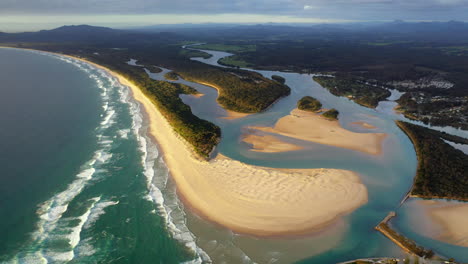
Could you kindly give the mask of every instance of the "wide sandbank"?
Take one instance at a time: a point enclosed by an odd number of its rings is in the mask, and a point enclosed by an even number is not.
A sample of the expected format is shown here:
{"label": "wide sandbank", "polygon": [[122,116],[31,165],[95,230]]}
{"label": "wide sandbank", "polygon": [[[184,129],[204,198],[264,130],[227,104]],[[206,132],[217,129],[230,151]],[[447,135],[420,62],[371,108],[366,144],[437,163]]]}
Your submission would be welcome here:
{"label": "wide sandbank", "polygon": [[303,149],[303,147],[295,144],[288,143],[280,139],[276,136],[269,135],[269,134],[258,131],[251,130],[242,137],[242,141],[250,145],[251,146],[250,151],[268,153],[274,153],[290,151],[294,151]]}
{"label": "wide sandbank", "polygon": [[434,239],[455,245],[466,247],[468,247],[468,203],[456,203],[447,201],[435,200],[422,200],[418,201],[424,209],[426,216],[430,218],[439,232],[430,233],[430,236]]}
{"label": "wide sandbank", "polygon": [[383,141],[387,135],[383,133],[356,133],[342,128],[338,121],[334,120],[330,120],[321,116],[320,114],[294,109],[290,114],[278,120],[273,127],[248,127],[251,129],[272,133],[307,141],[359,151],[373,155],[377,155],[381,154]]}
{"label": "wide sandbank", "polygon": [[168,122],[138,87],[120,75],[98,65],[93,65],[105,70],[117,78],[124,85],[130,88],[134,98],[141,104],[150,121],[149,132],[156,140],[164,155],[164,159],[177,186],[179,197],[194,211],[201,216],[238,233],[264,237],[279,236],[291,236],[302,235],[317,231],[332,223],[341,216],[349,213],[366,203],[368,198],[367,188],[361,182],[358,174],[350,171],[334,169],[277,169],[251,166],[218,154],[216,158],[209,161],[202,160],[195,155],[188,144],[176,134]]}

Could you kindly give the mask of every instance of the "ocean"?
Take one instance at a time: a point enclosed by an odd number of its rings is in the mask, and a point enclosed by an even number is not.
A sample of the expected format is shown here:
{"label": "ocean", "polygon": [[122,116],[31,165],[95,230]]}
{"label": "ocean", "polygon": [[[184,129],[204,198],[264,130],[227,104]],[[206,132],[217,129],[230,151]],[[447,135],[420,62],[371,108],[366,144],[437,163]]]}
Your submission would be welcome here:
{"label": "ocean", "polygon": [[[466,260],[465,249],[429,239],[412,230],[414,222],[406,216],[412,210],[398,205],[410,187],[415,174],[417,162],[414,149],[409,139],[394,123],[396,117],[388,113],[362,107],[342,97],[336,97],[318,85],[306,74],[258,71],[265,76],[281,75],[292,90],[291,95],[279,101],[265,112],[236,120],[226,120],[219,117],[222,111],[216,103],[217,92],[212,88],[182,80],[177,81],[194,87],[205,95],[199,98],[181,96],[182,100],[191,106],[193,113],[220,126],[224,135],[218,149],[223,155],[252,165],[289,168],[337,168],[353,170],[360,174],[369,191],[369,202],[344,218],[334,227],[309,237],[264,239],[235,234],[231,231],[203,219],[185,208],[177,196],[176,189],[156,143],[147,136],[148,121],[139,104],[134,101],[129,90],[106,72],[78,60],[41,52],[0,48],[0,212],[0,263],[271,263],[335,263],[358,258],[390,256],[403,258],[407,256],[398,247],[372,228],[394,209],[402,216],[395,227],[423,246],[440,250],[440,254]],[[340,122],[345,128],[358,132],[366,131],[349,125],[353,121],[362,120],[379,127],[376,131],[390,134],[384,142],[384,153],[380,158],[324,145],[308,143],[306,149],[289,153],[252,153],[245,144],[239,144],[242,128],[251,125],[271,125],[294,108],[298,99],[306,95],[311,95],[319,99],[326,107],[339,109]],[[230,54],[211,52],[215,58],[200,61],[215,65],[218,58]],[[149,74],[153,79],[161,79],[163,74]]]}
{"label": "ocean", "polygon": [[[177,210],[184,212],[174,205],[172,216],[162,204],[163,199],[159,187],[164,188],[168,173],[155,145],[145,138],[146,126],[138,105],[132,101],[127,88],[122,86],[105,72],[78,61],[54,55],[29,51],[10,49],[0,49],[0,144],[1,148],[0,165],[2,169],[0,183],[0,262],[13,263],[174,263],[200,260],[190,233],[183,229],[183,223],[175,225],[171,218],[177,216]],[[156,186],[152,179],[157,176],[160,186]]]}

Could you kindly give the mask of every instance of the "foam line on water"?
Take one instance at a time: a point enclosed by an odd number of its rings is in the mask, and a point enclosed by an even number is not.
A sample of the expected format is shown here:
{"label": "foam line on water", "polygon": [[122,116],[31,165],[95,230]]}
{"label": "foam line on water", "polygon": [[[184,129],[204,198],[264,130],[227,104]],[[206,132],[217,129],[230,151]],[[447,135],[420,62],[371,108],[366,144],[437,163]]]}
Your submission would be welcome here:
{"label": "foam line on water", "polygon": [[[158,163],[158,158],[160,164],[164,165],[161,158],[159,160],[159,153],[157,147],[146,134],[148,129],[147,124],[144,123],[142,110],[140,104],[135,101],[130,95],[129,88],[119,84],[115,84],[120,86],[119,92],[121,96],[121,102],[128,104],[132,119],[132,130],[137,139],[141,153],[141,163],[143,168],[143,172],[147,180],[148,193],[146,199],[152,201],[156,206],[158,214],[164,219],[168,230],[175,239],[179,241],[196,254],[196,258],[191,263],[211,262],[209,256],[200,248],[196,244],[195,237],[186,226],[185,219],[175,223],[168,212],[171,206],[165,199],[161,189],[165,187],[168,177],[167,168],[163,167],[164,173],[161,173],[161,170],[155,170],[155,164]],[[179,203],[179,201],[173,201],[171,202]],[[154,177],[158,173],[158,177]]]}
{"label": "foam line on water", "polygon": [[[64,190],[60,191],[44,202],[39,205],[37,211],[38,221],[30,239],[22,249],[11,261],[16,261],[22,263],[31,263],[66,262],[74,257],[73,249],[80,243],[80,234],[85,224],[90,216],[95,220],[96,216],[91,216],[94,207],[100,198],[97,197],[90,200],[90,206],[82,216],[65,218],[63,216],[67,211],[71,202],[80,194],[87,185],[92,184],[102,167],[111,160],[112,156],[109,152],[114,142],[100,132],[97,136],[98,149],[94,152],[93,157],[82,165],[72,182],[67,185]],[[111,105],[112,103],[109,99],[110,87],[106,83],[106,79],[101,79],[104,74],[88,64],[69,58],[38,52],[43,55],[52,56],[73,65],[87,73],[90,78],[95,81],[96,85],[102,92],[100,93],[103,103],[104,117],[97,129],[100,130],[110,127],[116,117],[116,112]],[[58,239],[65,239],[69,241],[70,251],[55,250],[53,245],[47,244]],[[71,227],[66,225],[69,221],[79,222]],[[109,81],[110,85],[116,82]]]}

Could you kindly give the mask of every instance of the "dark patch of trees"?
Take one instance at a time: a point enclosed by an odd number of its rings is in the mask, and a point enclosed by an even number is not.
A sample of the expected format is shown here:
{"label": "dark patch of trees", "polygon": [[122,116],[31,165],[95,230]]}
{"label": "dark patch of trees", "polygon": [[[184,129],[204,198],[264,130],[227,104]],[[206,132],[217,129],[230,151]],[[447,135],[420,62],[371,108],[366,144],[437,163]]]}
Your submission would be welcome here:
{"label": "dark patch of trees", "polygon": [[339,111],[333,108],[323,113],[322,116],[327,117],[325,118],[336,120],[338,119]]}
{"label": "dark patch of trees", "polygon": [[282,84],[285,84],[285,80],[286,82],[285,78],[282,77],[278,75],[272,75],[272,79]]}
{"label": "dark patch of trees", "polygon": [[388,90],[383,88],[364,83],[364,80],[359,80],[348,75],[336,75],[335,77],[321,76],[314,76],[313,79],[317,82],[323,87],[329,90],[333,94],[337,96],[347,96],[357,103],[366,107],[375,108],[379,102],[384,100],[392,94]]}
{"label": "dark patch of trees", "polygon": [[441,138],[460,143],[467,143],[466,139],[450,135],[419,126],[404,122],[396,121],[400,128],[410,137],[415,147],[418,158],[418,167],[412,191],[412,195],[428,198],[442,198],[464,200],[468,200],[468,155],[444,142]]}
{"label": "dark patch of trees", "polygon": [[322,107],[322,105],[320,101],[310,96],[305,96],[298,101],[297,106],[298,109],[306,111],[315,112],[321,109]]}

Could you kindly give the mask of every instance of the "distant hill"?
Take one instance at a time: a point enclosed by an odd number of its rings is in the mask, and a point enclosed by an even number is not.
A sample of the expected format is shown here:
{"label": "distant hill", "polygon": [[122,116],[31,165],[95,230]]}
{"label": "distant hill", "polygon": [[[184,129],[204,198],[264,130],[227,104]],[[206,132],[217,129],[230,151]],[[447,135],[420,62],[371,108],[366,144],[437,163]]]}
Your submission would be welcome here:
{"label": "distant hill", "polygon": [[291,40],[292,38],[311,39],[327,39],[358,40],[363,38],[368,39],[388,39],[395,41],[410,39],[414,41],[438,42],[455,42],[468,41],[468,23],[456,21],[442,22],[407,22],[398,20],[391,22],[362,22],[337,24],[333,23],[316,24],[286,23],[271,23],[250,25],[246,24],[189,24],[167,25],[158,25],[136,28],[134,30],[145,32],[159,32],[164,31],[171,32],[193,38],[203,38],[207,40],[219,41],[240,39],[263,40],[267,38],[271,38],[275,40]]}
{"label": "distant hill", "polygon": [[88,43],[93,44],[100,43],[104,44],[111,43],[125,43],[130,44],[134,43],[151,42],[165,40],[172,40],[180,38],[176,34],[167,32],[155,33],[147,33],[128,30],[122,30],[103,27],[99,27],[87,25],[72,25],[70,26],[64,26],[50,30],[43,30],[36,32],[12,33],[0,33],[0,42],[56,42],[61,43],[65,42],[82,43]]}

